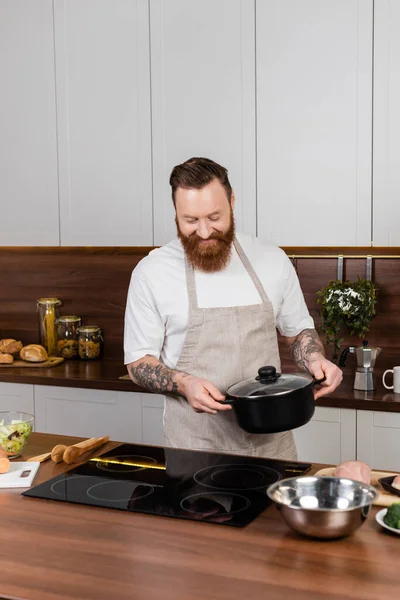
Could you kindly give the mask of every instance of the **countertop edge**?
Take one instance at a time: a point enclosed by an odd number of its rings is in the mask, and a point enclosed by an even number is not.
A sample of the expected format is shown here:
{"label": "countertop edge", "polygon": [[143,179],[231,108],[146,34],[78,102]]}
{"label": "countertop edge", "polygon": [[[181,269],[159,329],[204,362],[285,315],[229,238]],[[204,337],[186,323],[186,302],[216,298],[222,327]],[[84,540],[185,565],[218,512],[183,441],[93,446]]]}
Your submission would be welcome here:
{"label": "countertop edge", "polygon": [[[126,375],[126,367],[121,361],[113,360],[104,360],[87,363],[66,361],[62,364],[52,368],[18,368],[0,367],[0,383],[12,383],[75,388],[152,394],[152,392],[137,385],[127,379],[120,379],[121,376]],[[323,407],[391,412],[400,412],[400,394],[394,394],[383,388],[379,376],[376,377],[377,389],[373,392],[358,391],[353,389],[353,373],[345,371],[343,382],[334,393],[316,400],[316,408]]]}

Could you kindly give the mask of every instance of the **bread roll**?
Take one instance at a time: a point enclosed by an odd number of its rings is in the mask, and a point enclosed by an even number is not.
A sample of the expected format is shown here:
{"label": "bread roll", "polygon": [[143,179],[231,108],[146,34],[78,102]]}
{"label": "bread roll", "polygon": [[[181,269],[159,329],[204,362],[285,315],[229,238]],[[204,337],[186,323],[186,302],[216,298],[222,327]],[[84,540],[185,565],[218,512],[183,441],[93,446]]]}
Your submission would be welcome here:
{"label": "bread roll", "polygon": [[0,353],[8,354],[12,354],[13,355],[19,353],[22,348],[22,342],[14,340],[15,339],[3,339],[1,340],[0,341]]}
{"label": "bread roll", "polygon": [[21,349],[20,354],[20,358],[25,361],[30,362],[42,362],[48,359],[48,355],[47,352],[43,346],[36,344],[32,344],[25,346]]}
{"label": "bread roll", "polygon": [[10,354],[2,354],[1,352],[0,357],[0,364],[9,364],[13,363],[14,359],[14,357]]}

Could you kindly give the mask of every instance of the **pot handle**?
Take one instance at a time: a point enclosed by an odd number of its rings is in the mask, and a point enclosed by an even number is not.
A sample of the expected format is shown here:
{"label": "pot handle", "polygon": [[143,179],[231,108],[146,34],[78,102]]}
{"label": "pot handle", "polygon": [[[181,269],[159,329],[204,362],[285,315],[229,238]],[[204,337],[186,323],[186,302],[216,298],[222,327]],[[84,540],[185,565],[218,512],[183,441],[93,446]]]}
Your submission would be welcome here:
{"label": "pot handle", "polygon": [[223,400],[218,402],[220,402],[222,404],[228,404],[233,405],[235,401],[234,398],[227,397]]}
{"label": "pot handle", "polygon": [[322,379],[315,379],[313,378],[312,386],[317,385],[325,381],[326,379],[325,375]]}

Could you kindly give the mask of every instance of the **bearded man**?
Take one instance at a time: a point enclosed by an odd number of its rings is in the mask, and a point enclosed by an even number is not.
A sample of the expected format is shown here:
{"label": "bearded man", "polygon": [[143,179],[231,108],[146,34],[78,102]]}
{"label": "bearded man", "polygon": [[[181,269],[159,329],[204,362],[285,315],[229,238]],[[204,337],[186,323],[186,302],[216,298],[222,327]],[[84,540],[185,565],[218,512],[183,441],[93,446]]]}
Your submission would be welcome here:
{"label": "bearded man", "polygon": [[263,243],[254,236],[236,232],[233,212],[235,199],[226,168],[206,158],[193,158],[173,168],[170,179],[176,215],[177,239],[153,251],[139,263],[133,271],[127,299],[124,342],[125,360],[131,379],[145,389],[165,395],[164,424],[165,441],[168,446],[292,460],[296,459],[296,450],[292,431],[270,434],[250,434],[239,427],[229,404],[222,404],[226,391],[233,383],[255,376],[262,365],[271,365],[280,370],[277,329],[290,347],[296,364],[318,379],[327,378],[314,397],[330,394],[341,383],[342,373],[338,367],[325,358],[323,347],[305,303],[296,273],[289,259],[279,247]]}

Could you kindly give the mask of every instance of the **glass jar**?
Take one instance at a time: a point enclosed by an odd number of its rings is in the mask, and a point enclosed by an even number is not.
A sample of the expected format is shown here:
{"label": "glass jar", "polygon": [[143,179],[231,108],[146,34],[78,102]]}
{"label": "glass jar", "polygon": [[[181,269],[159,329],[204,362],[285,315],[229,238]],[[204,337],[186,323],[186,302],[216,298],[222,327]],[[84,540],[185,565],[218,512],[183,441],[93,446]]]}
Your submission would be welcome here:
{"label": "glass jar", "polygon": [[81,359],[86,360],[94,360],[99,358],[101,349],[101,343],[103,340],[101,334],[101,330],[98,326],[90,325],[78,327],[79,341],[79,355]]}
{"label": "glass jar", "polygon": [[60,307],[62,303],[58,298],[40,298],[37,302],[38,313],[39,317],[40,339],[40,343],[46,350],[49,356],[57,356],[56,333],[56,322],[60,315]]}
{"label": "glass jar", "polygon": [[78,358],[79,354],[78,347],[78,334],[77,329],[81,324],[81,318],[75,315],[67,316],[63,315],[57,319],[56,325],[57,339],[57,349],[58,355],[66,359],[71,359]]}

